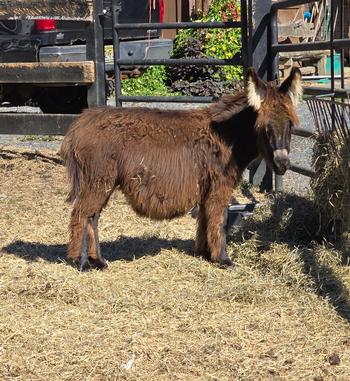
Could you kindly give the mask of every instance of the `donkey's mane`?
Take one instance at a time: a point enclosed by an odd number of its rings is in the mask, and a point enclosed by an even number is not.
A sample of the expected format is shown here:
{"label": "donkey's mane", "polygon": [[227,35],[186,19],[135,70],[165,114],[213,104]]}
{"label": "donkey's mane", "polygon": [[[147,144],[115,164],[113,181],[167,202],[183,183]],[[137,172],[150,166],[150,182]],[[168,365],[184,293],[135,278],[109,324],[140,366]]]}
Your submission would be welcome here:
{"label": "donkey's mane", "polygon": [[249,104],[247,91],[242,91],[234,95],[226,95],[220,98],[219,100],[208,107],[208,111],[211,123],[215,124],[224,123],[247,108],[251,108],[252,113],[256,113],[259,114],[259,123],[254,127],[257,129],[264,126],[270,117],[271,112],[280,113],[282,115],[287,115],[294,125],[298,124],[299,120],[295,110],[295,105],[289,93],[285,94],[281,93],[278,88],[267,82],[264,82],[266,87],[265,101],[263,101],[261,109],[258,112]]}
{"label": "donkey's mane", "polygon": [[209,106],[209,113],[212,123],[221,123],[228,120],[248,107],[249,107],[247,95],[245,90],[234,95],[225,95],[216,102]]}

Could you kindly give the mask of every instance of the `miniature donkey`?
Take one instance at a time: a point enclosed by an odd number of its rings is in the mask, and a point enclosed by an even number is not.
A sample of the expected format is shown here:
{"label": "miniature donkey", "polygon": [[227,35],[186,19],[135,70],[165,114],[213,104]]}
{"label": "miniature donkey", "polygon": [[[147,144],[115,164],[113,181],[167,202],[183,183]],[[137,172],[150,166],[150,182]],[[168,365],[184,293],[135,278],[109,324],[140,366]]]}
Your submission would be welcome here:
{"label": "miniature donkey", "polygon": [[278,174],[284,174],[289,165],[290,138],[292,126],[298,123],[295,107],[301,94],[301,73],[295,67],[281,86],[277,87],[260,79],[254,69],[249,68],[246,75],[246,90],[237,94],[225,96],[207,108],[177,111],[141,108],[124,108],[102,107],[86,110],[75,121],[65,137],[60,152],[67,168],[70,182],[70,191],[67,201],[73,203],[70,226],[70,239],[68,256],[76,262],[80,270],[87,270],[92,267],[105,269],[106,263],[101,254],[98,233],[98,222],[101,211],[116,188],[121,190],[137,214],[154,219],[170,219],[183,215],[198,203],[198,219],[195,253],[224,267],[232,267],[233,263],[227,255],[225,230],[228,204],[234,187],[238,185],[243,172],[251,161],[260,156]]}

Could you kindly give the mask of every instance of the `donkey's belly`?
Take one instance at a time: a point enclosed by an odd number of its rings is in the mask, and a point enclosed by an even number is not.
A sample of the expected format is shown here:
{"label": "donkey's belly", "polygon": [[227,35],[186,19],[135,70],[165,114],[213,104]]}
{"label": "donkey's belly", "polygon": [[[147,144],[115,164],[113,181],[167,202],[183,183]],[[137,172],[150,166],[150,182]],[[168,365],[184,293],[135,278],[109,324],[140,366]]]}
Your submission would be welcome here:
{"label": "donkey's belly", "polygon": [[181,189],[181,187],[171,186],[164,186],[165,184],[153,184],[155,185],[133,184],[133,190],[132,192],[122,189],[128,201],[135,211],[140,215],[159,220],[164,219],[169,219],[181,216],[185,214],[195,205],[198,200],[198,193],[194,187],[191,189]]}
{"label": "donkey's belly", "polygon": [[184,146],[165,146],[147,147],[140,144],[137,148],[132,150],[132,155],[125,152],[122,153],[123,157],[119,162],[124,164],[119,167],[119,176],[118,181],[123,192],[134,209],[138,214],[155,219],[168,219],[180,216],[188,212],[196,203],[200,197],[199,178],[201,173],[199,160],[195,156],[193,149]]}
{"label": "donkey's belly", "polygon": [[187,168],[183,168],[179,171],[167,169],[166,171],[154,170],[146,166],[147,170],[139,171],[127,177],[121,185],[122,191],[133,208],[138,214],[155,219],[171,219],[185,214],[197,203],[200,193],[196,172],[191,165],[187,165]]}

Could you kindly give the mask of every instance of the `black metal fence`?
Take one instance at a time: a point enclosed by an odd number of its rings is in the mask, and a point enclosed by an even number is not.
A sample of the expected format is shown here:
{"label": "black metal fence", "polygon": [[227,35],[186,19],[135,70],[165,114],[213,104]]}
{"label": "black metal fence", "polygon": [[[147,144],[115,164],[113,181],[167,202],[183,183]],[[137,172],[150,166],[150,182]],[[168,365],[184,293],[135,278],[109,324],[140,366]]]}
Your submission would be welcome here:
{"label": "black metal fence", "polygon": [[[245,70],[248,65],[248,19],[247,4],[246,0],[241,0],[241,17],[240,21],[224,22],[195,22],[149,23],[135,23],[130,24],[124,23],[119,23],[119,15],[122,9],[120,0],[112,0],[112,7],[113,38],[115,81],[115,88],[116,106],[121,106],[123,101],[165,102],[185,102],[208,103],[212,101],[214,97],[186,96],[128,96],[122,95],[121,86],[121,65],[140,66],[160,65],[173,66],[189,65],[194,66],[211,66],[242,65]],[[120,51],[119,46],[120,42],[119,33],[120,30],[134,29],[142,29],[147,30],[150,29],[206,29],[220,28],[224,29],[233,28],[240,28],[242,37],[242,52],[229,59],[216,59],[212,58],[196,59],[190,59],[182,58],[174,59],[170,58],[166,59],[144,59],[140,60],[130,59],[120,59]]]}
{"label": "black metal fence", "polygon": [[[321,0],[282,0],[274,2],[271,6],[270,21],[270,62],[271,72],[269,76],[271,81],[278,79],[279,71],[279,53],[284,52],[293,52],[298,51],[303,52],[317,50],[330,50],[330,76],[331,88],[308,87],[304,87],[304,94],[315,96],[325,94],[333,99],[337,97],[343,98],[348,97],[350,93],[350,89],[345,89],[344,62],[344,48],[350,48],[350,38],[344,38],[344,0],[340,1],[340,28],[341,32],[340,39],[334,39],[335,21],[335,10],[336,0],[331,0],[330,5],[330,38],[326,41],[320,41],[301,43],[278,44],[278,36],[277,11],[294,6],[317,2]],[[336,49],[341,51],[340,87],[335,87],[335,63],[334,54]],[[292,163],[290,170],[309,177],[316,175],[312,168],[307,168]],[[317,137],[314,131],[299,128],[293,130],[293,134],[301,137],[312,138]],[[282,177],[276,175],[275,184],[276,190],[282,190]],[[330,120],[334,119],[335,115],[331,112],[328,116]],[[318,113],[313,113],[316,122],[317,124]]]}
{"label": "black metal fence", "polygon": [[[304,94],[310,96],[325,94],[330,94],[334,97],[346,97],[350,92],[345,89],[344,72],[344,48],[350,47],[350,38],[344,38],[344,0],[341,0],[340,18],[341,22],[341,39],[334,39],[334,24],[335,0],[331,0],[330,39],[326,41],[320,41],[301,43],[278,44],[277,12],[282,9],[303,4],[314,3],[316,0],[282,0],[274,2],[270,0],[241,0],[241,20],[237,22],[195,22],[119,24],[119,15],[121,11],[120,0],[112,0],[113,39],[115,72],[115,89],[116,105],[121,106],[124,101],[151,102],[183,102],[208,103],[212,101],[214,97],[162,96],[128,96],[122,95],[121,86],[121,65],[140,66],[159,65],[178,66],[182,65],[205,66],[242,65],[245,70],[249,65],[255,66],[261,76],[269,80],[277,80],[279,72],[279,53],[286,52],[321,50],[330,49],[331,71],[330,75],[331,83],[330,88],[311,87],[304,87]],[[235,56],[230,59],[188,59],[184,58],[174,59],[145,59],[141,60],[129,59],[120,59],[119,42],[119,31],[129,29],[150,29],[182,29],[241,28],[242,34],[242,47],[241,54]],[[341,51],[341,72],[340,87],[335,87],[334,53],[336,49]],[[311,167],[305,167],[292,163],[291,170],[302,175],[311,177],[315,174]],[[266,169],[265,175],[263,175],[262,188],[269,190],[273,189],[273,176],[270,170]],[[316,138],[316,132],[300,128],[294,128],[293,135],[308,138]],[[283,185],[281,176],[275,176],[275,190],[281,190]],[[250,177],[252,180],[259,165],[253,164]],[[264,40],[267,34],[267,45]]]}
{"label": "black metal fence", "polygon": [[345,102],[340,102],[332,100],[332,97],[326,96],[321,96],[317,97],[310,97],[307,101],[308,106],[310,111],[313,116],[316,123],[316,129],[319,137],[324,141],[328,136],[333,135],[335,139],[330,139],[329,147],[332,149],[328,154],[336,153],[337,147],[332,147],[333,142],[338,144],[342,142],[348,143],[350,135],[350,98]]}

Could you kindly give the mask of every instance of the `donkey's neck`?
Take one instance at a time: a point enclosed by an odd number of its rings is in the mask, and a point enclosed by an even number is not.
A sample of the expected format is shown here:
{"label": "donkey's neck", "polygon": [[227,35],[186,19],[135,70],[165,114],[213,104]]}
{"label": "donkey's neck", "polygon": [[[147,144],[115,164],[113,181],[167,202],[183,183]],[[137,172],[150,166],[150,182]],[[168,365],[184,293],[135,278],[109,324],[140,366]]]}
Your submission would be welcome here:
{"label": "donkey's neck", "polygon": [[220,138],[225,144],[231,148],[232,152],[232,162],[238,170],[242,171],[258,156],[257,143],[257,135],[255,127],[257,116],[257,112],[247,104],[246,98],[243,93],[237,96],[232,98],[232,102],[236,101],[234,107],[230,107],[230,114],[228,109],[225,115],[221,113],[221,118],[217,117],[212,118],[211,128]]}

